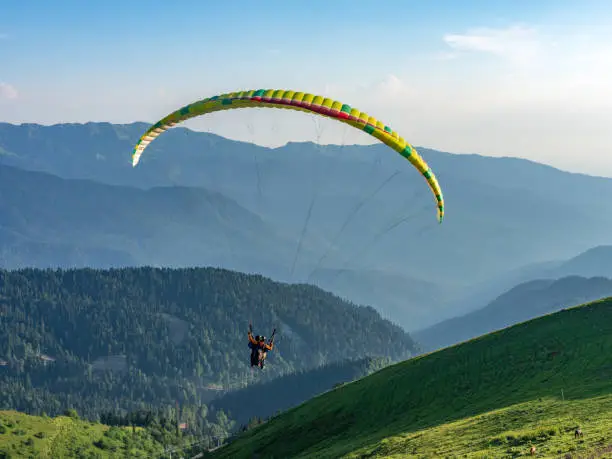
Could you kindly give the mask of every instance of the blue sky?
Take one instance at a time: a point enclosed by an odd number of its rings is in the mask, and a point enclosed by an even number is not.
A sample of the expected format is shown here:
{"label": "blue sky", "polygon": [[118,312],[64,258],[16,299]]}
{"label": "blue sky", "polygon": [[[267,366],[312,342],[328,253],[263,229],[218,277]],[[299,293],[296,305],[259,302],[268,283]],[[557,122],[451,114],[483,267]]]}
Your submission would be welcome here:
{"label": "blue sky", "polygon": [[[264,87],[296,89],[323,94],[351,104],[391,125],[413,144],[451,151],[526,157],[567,169],[612,176],[612,157],[607,146],[612,138],[612,2],[587,0],[441,1],[388,0],[383,3],[355,0],[263,1],[181,1],[172,6],[166,1],[4,1],[0,15],[0,121],[49,123],[98,121],[127,122],[138,120],[153,122],[178,106],[221,92]],[[247,110],[192,120],[186,126],[272,146],[295,140],[318,140],[325,143],[361,143],[371,141],[365,134],[338,127],[338,123],[322,120],[319,130],[301,113],[289,117],[285,112]]]}

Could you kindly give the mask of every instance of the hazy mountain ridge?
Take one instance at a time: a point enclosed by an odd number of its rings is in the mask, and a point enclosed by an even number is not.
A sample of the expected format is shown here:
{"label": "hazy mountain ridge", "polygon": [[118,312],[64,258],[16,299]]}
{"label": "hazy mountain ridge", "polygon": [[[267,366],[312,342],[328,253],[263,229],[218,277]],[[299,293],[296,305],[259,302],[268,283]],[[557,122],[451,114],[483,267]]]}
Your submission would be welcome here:
{"label": "hazy mountain ridge", "polygon": [[267,382],[252,385],[245,388],[230,392],[214,400],[211,405],[216,409],[221,409],[240,424],[246,424],[252,418],[265,419],[281,411],[285,411],[337,386],[356,380],[384,367],[391,362],[387,359],[380,359],[366,358],[357,360],[351,360],[336,362],[313,369],[284,375]]}
{"label": "hazy mountain ridge", "polygon": [[[2,267],[9,268],[27,267],[98,267],[134,265],[221,265],[244,271],[273,269],[283,245],[289,250],[287,240],[258,217],[222,195],[202,189],[178,187],[145,190],[102,184],[85,180],[66,180],[44,173],[27,171],[7,166],[0,166],[0,222],[2,233]],[[48,255],[35,251],[39,246],[48,250]]]}
{"label": "hazy mountain ridge", "polygon": [[[406,161],[384,146],[316,146],[310,143],[292,143],[274,150],[182,128],[172,129],[151,144],[137,169],[130,166],[130,154],[137,139],[148,125],[141,123],[122,125],[95,123],[46,126],[0,124],[0,162],[26,169],[40,169],[66,178],[85,178],[116,185],[149,188],[178,185],[204,187],[243,208],[236,212],[228,234],[227,224],[212,225],[204,237],[198,234],[199,225],[205,225],[205,217],[221,220],[215,206],[189,222],[186,209],[172,228],[169,210],[148,206],[148,212],[160,214],[153,226],[157,235],[144,250],[100,236],[95,238],[97,250],[118,250],[120,263],[150,263],[173,266],[185,264],[218,265],[295,282],[313,282],[359,303],[370,303],[410,330],[419,329],[456,314],[469,311],[483,303],[459,300],[474,292],[478,284],[529,264],[563,259],[590,248],[611,242],[608,229],[612,223],[612,203],[593,198],[612,192],[612,180],[570,173],[522,159],[459,155],[419,148],[438,176],[447,200],[447,217],[441,226],[435,222],[435,203],[423,179]],[[183,193],[157,188],[160,201],[172,207],[186,207],[184,194],[200,192],[187,188]],[[43,240],[26,232],[31,242],[50,244],[49,238]],[[396,278],[397,292],[385,293]],[[96,256],[90,254],[85,262],[96,265]],[[127,211],[142,213],[145,209],[127,206]],[[418,319],[413,311],[428,311]],[[389,230],[404,217],[408,221]],[[372,289],[359,288],[370,282]],[[78,238],[70,243],[82,246]],[[349,271],[338,277],[337,270]],[[185,241],[179,250],[177,240]]]}
{"label": "hazy mountain ridge", "polygon": [[511,289],[494,300],[484,308],[478,310],[456,318],[448,319],[424,330],[413,332],[413,336],[425,350],[429,351],[461,342],[537,317],[569,307],[606,297],[612,296],[612,279],[601,277],[588,278],[577,276],[571,276],[558,279],[542,279],[525,282]]}
{"label": "hazy mountain ridge", "polygon": [[505,292],[516,286],[533,280],[548,279],[558,279],[571,276],[590,277],[601,277],[612,278],[612,246],[603,245],[592,248],[568,259],[530,264],[492,278],[484,282],[474,285],[466,295],[455,303],[456,309],[460,311],[479,305],[486,305]]}

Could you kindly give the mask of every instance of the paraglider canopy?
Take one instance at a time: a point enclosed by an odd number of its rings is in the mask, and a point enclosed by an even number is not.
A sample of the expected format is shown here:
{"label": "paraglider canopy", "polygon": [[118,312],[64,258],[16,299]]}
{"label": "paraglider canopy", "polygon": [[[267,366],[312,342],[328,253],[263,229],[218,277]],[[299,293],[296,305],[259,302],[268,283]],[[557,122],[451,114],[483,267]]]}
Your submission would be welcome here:
{"label": "paraglider canopy", "polygon": [[149,144],[164,131],[182,122],[194,117],[224,110],[244,108],[271,108],[288,109],[318,114],[352,126],[369,134],[394,150],[409,161],[425,178],[437,202],[438,222],[442,222],[445,211],[443,195],[437,179],[433,172],[416,150],[393,130],[389,127],[376,119],[344,103],[320,96],[289,90],[260,89],[227,93],[200,100],[185,106],[171,113],[150,127],[141,137],[134,148],[132,156],[132,163],[134,167],[138,164],[141,156]]}

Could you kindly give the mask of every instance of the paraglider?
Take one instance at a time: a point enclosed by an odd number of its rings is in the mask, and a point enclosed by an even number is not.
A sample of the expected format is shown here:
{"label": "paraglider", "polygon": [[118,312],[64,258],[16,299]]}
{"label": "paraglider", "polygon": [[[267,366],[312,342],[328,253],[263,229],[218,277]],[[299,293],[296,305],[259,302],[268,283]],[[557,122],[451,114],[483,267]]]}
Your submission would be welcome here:
{"label": "paraglider", "polygon": [[248,346],[251,350],[251,355],[250,359],[251,367],[258,366],[263,369],[265,364],[265,360],[267,356],[267,352],[273,350],[274,346],[274,336],[276,332],[276,329],[273,330],[270,340],[266,343],[266,337],[262,335],[253,336],[252,331],[252,324],[249,324],[248,336],[249,342]]}
{"label": "paraglider", "polygon": [[443,194],[434,173],[416,150],[392,129],[376,119],[346,104],[321,96],[289,90],[260,89],[228,93],[203,99],[185,106],[171,113],[150,127],[141,137],[134,148],[132,156],[132,166],[137,165],[144,151],[153,140],[168,129],[182,122],[194,117],[219,111],[243,108],[266,108],[288,109],[321,115],[349,125],[363,131],[376,138],[408,160],[425,178],[436,200],[438,221],[442,222],[445,210]]}

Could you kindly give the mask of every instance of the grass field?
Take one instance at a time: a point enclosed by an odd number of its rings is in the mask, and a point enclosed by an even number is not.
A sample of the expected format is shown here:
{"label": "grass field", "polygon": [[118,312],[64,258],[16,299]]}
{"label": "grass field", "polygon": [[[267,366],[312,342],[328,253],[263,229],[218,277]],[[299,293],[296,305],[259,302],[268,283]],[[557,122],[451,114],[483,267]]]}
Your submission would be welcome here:
{"label": "grass field", "polygon": [[92,423],[64,416],[54,418],[31,416],[13,411],[0,411],[0,458],[47,458],[51,459],[68,458],[100,458],[133,457],[151,458],[160,454],[161,445],[152,441],[149,435],[140,428],[134,432],[126,428],[110,428],[101,424]]}
{"label": "grass field", "polygon": [[[231,444],[216,451],[212,458],[260,458],[455,457],[515,457],[529,455],[530,446],[536,446],[536,457],[612,457],[612,453],[603,451],[612,445],[612,299],[606,299],[538,318],[449,348],[388,367],[374,374],[321,395],[244,434]],[[585,435],[579,439],[574,439],[574,429],[580,425]]]}

